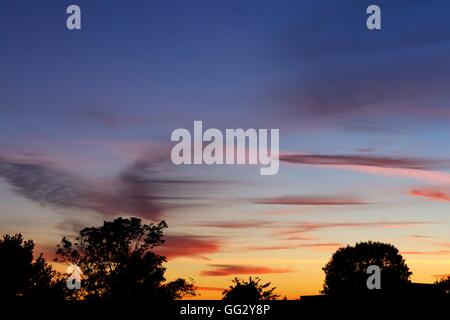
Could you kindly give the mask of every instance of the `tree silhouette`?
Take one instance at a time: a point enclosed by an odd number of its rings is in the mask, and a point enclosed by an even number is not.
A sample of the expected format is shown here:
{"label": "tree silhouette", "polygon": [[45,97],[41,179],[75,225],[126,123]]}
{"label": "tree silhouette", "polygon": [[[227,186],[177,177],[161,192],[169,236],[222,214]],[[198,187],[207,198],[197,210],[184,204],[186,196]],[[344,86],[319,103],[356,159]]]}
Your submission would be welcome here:
{"label": "tree silhouette", "polygon": [[337,297],[355,296],[359,296],[369,293],[366,283],[367,279],[370,275],[365,272],[370,265],[376,265],[380,267],[381,271],[381,288],[383,293],[392,292],[404,287],[408,284],[411,273],[399,251],[393,245],[379,242],[370,242],[359,242],[354,246],[348,246],[337,250],[323,269],[325,273],[325,279],[323,291],[326,295]]}
{"label": "tree silhouette", "polygon": [[165,257],[155,254],[151,249],[163,243],[163,229],[167,228],[167,224],[163,221],[157,224],[143,224],[141,220],[137,218],[126,219],[118,218],[110,222],[105,221],[102,226],[85,228],[80,231],[75,243],[64,237],[58,247],[56,261],[67,264],[77,265],[83,273],[82,286],[78,293],[86,300],[105,301],[137,302],[144,299],[167,300],[179,298],[185,295],[195,295],[193,284],[183,279],[178,279],[172,282],[166,283],[164,278],[165,268],[161,265],[167,261]]}
{"label": "tree silhouette", "polygon": [[228,303],[247,302],[252,302],[260,300],[275,300],[280,296],[274,293],[275,287],[270,288],[270,282],[263,284],[260,283],[261,279],[257,277],[254,279],[250,276],[248,281],[242,281],[236,277],[232,281],[233,284],[226,290],[222,291],[222,299]]}
{"label": "tree silhouette", "polygon": [[33,255],[34,245],[33,240],[24,241],[21,234],[12,235],[4,235],[0,242],[0,273],[2,276],[0,295],[2,301],[31,301],[56,300],[60,294],[55,272],[50,265],[47,264],[42,254],[34,261]]}
{"label": "tree silhouette", "polygon": [[445,294],[450,295],[450,276],[448,276],[436,281],[435,284],[436,286],[442,290]]}

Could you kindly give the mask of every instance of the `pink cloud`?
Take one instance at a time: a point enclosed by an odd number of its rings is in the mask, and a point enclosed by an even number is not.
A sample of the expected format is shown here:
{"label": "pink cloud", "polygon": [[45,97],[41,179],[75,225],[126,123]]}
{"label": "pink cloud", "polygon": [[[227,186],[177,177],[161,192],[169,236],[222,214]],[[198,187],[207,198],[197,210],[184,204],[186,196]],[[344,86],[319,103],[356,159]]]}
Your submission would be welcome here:
{"label": "pink cloud", "polygon": [[445,172],[432,171],[415,169],[395,168],[367,167],[369,166],[352,166],[348,165],[346,166],[334,167],[338,169],[350,170],[359,172],[391,177],[397,177],[418,180],[442,184],[450,184],[450,174]]}
{"label": "pink cloud", "polygon": [[299,153],[285,153],[280,156],[280,161],[292,164],[321,166],[344,170],[348,170],[377,175],[393,177],[397,177],[435,182],[445,184],[450,184],[450,173],[435,171],[431,169],[442,168],[446,168],[450,166],[450,161],[446,160],[401,157],[354,155],[311,155]]}
{"label": "pink cloud", "polygon": [[216,253],[220,250],[220,241],[212,237],[208,237],[185,235],[168,235],[164,237],[165,243],[159,247],[155,249],[157,253],[166,257],[170,260],[180,257],[188,257],[201,258],[205,259],[204,255]]}
{"label": "pink cloud", "polygon": [[414,189],[408,192],[409,195],[423,197],[430,199],[430,200],[445,201],[447,202],[450,201],[450,195],[441,191],[436,190],[424,189]]}

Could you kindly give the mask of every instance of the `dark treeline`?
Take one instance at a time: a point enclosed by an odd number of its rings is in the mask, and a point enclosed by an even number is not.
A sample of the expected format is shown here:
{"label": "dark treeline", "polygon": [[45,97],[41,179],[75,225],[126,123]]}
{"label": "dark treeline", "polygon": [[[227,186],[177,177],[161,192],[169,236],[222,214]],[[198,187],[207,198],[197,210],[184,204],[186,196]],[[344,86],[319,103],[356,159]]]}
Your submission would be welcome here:
{"label": "dark treeline", "polygon": [[[86,227],[72,241],[65,236],[55,248],[55,261],[67,266],[72,266],[72,274],[56,272],[42,255],[34,256],[34,244],[32,240],[24,240],[21,234],[5,235],[0,240],[0,273],[3,279],[0,288],[0,298],[3,303],[19,303],[23,304],[40,302],[73,305],[117,305],[126,303],[161,304],[182,298],[188,298],[196,295],[196,288],[193,281],[180,278],[166,282],[164,265],[166,258],[154,252],[155,247],[164,244],[163,231],[168,227],[164,221],[157,224],[145,224],[138,218],[118,218],[99,227]],[[322,295],[305,297],[301,299],[302,304],[320,305],[372,299],[380,301],[401,297],[418,301],[432,300],[450,302],[450,279],[446,278],[429,285],[411,283],[410,277],[412,273],[397,249],[393,245],[377,242],[361,242],[353,246],[349,246],[338,249],[324,267],[325,277]],[[235,303],[280,300],[285,298],[276,293],[276,288],[258,278],[249,277],[248,281],[234,278],[229,288],[223,291],[222,296],[225,303]],[[369,290],[367,280],[370,275],[366,271],[370,265],[377,265],[381,271],[381,290]],[[77,279],[81,281],[81,286],[77,287]],[[76,271],[80,271],[78,279]]]}

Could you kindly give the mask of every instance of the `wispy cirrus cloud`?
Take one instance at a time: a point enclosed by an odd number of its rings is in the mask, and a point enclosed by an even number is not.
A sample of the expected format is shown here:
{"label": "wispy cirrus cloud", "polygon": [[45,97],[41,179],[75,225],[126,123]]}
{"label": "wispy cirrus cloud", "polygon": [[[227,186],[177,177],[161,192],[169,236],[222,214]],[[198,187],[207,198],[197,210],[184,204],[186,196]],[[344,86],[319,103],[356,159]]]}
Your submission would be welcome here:
{"label": "wispy cirrus cloud", "polygon": [[421,240],[433,238],[432,236],[423,235],[419,235],[415,234],[417,235],[409,235],[408,238],[410,239]]}
{"label": "wispy cirrus cloud", "polygon": [[254,275],[265,274],[284,273],[288,273],[293,271],[289,269],[282,269],[266,267],[256,266],[232,265],[218,264],[214,264],[209,267],[213,269],[202,271],[201,274],[203,276],[218,276],[241,275],[249,275],[247,274]]}
{"label": "wispy cirrus cloud", "polygon": [[444,159],[435,159],[381,156],[353,155],[328,155],[314,154],[292,153],[282,153],[280,156],[280,161],[291,164],[302,165],[308,165],[331,168],[384,176],[405,178],[432,182],[446,184],[450,184],[450,174],[446,172],[435,171],[435,169],[450,168],[450,160]]}
{"label": "wispy cirrus cloud", "polygon": [[263,251],[280,250],[286,250],[293,249],[297,247],[296,245],[274,245],[272,246],[250,246],[245,249],[247,249],[253,251]]}
{"label": "wispy cirrus cloud", "polygon": [[402,251],[401,254],[408,255],[450,255],[450,250],[433,250],[429,251]]}
{"label": "wispy cirrus cloud", "polygon": [[310,165],[317,165],[340,166],[345,165],[390,168],[417,169],[424,170],[446,167],[450,166],[450,160],[444,160],[417,158],[382,156],[358,155],[336,155],[292,153],[290,154],[280,154],[280,161],[288,163]]}
{"label": "wispy cirrus cloud", "polygon": [[364,205],[368,203],[354,197],[346,196],[286,196],[284,197],[278,197],[262,199],[254,200],[254,203],[259,204],[286,205]]}
{"label": "wispy cirrus cloud", "polygon": [[309,248],[320,251],[324,250],[325,251],[334,250],[338,248],[343,246],[343,244],[342,243],[334,242],[326,242],[324,243],[310,243],[298,245],[300,246],[298,247]]}
{"label": "wispy cirrus cloud", "polygon": [[294,222],[258,220],[244,220],[242,221],[216,221],[196,223],[194,226],[199,226],[211,228],[232,229],[265,228],[272,230],[278,235],[287,236],[282,239],[291,240],[315,240],[315,238],[308,235],[304,235],[303,233],[332,228],[403,228],[422,225],[432,224],[432,221],[379,221],[357,222],[347,221],[349,222]]}
{"label": "wispy cirrus cloud", "polygon": [[[417,12],[431,15],[432,9],[420,4],[411,8],[406,8],[398,3],[390,2],[384,5],[384,9],[404,17],[392,22],[395,26],[389,36],[365,38],[356,25],[360,24],[356,14],[365,7],[349,2],[336,5],[329,11],[334,14],[324,15],[323,10],[308,10],[308,16],[298,22],[298,26],[292,26],[286,34],[286,54],[282,62],[286,64],[286,69],[302,70],[293,74],[289,82],[285,79],[273,91],[272,97],[278,112],[281,104],[285,106],[287,121],[304,121],[306,125],[315,126],[320,128],[334,126],[345,129],[373,130],[374,127],[383,132],[391,128],[420,128],[425,118],[429,122],[445,124],[450,117],[450,113],[446,104],[441,102],[447,100],[450,96],[445,86],[446,81],[450,80],[450,58],[440,59],[449,56],[448,36],[440,34],[439,30],[447,25],[445,16],[438,13],[433,14],[434,19],[424,28],[405,23],[406,19],[419,16]],[[349,23],[342,24],[342,18]]]}
{"label": "wispy cirrus cloud", "polygon": [[9,159],[0,159],[0,176],[5,179],[7,183],[11,185],[13,191],[22,196],[41,205],[65,209],[78,209],[92,211],[105,215],[127,214],[154,219],[159,217],[163,209],[151,195],[154,194],[154,186],[143,184],[140,178],[143,167],[139,164],[134,164],[124,170],[120,176],[106,184],[96,181],[91,181],[53,166],[49,164],[24,160],[17,161]]}
{"label": "wispy cirrus cloud", "polygon": [[410,179],[418,180],[428,182],[450,185],[450,174],[446,172],[426,170],[396,168],[372,167],[368,166],[336,166],[335,168],[339,169],[352,170],[352,171],[388,177],[394,177]]}
{"label": "wispy cirrus cloud", "polygon": [[440,239],[436,237],[428,236],[410,236],[407,238],[412,239],[413,239],[416,241],[443,248],[450,248],[450,243],[449,241]]}
{"label": "wispy cirrus cloud", "polygon": [[271,221],[257,220],[242,220],[240,221],[218,221],[202,222],[194,224],[192,225],[203,227],[208,227],[228,229],[240,229],[253,228],[270,227],[275,225],[275,222]]}
{"label": "wispy cirrus cloud", "polygon": [[115,114],[110,110],[103,109],[99,108],[84,108],[86,109],[78,110],[77,117],[83,120],[92,120],[99,123],[103,125],[109,129],[115,130],[121,127],[124,121],[123,116],[121,117]]}
{"label": "wispy cirrus cloud", "polygon": [[32,157],[23,156],[19,158],[0,156],[0,175],[11,187],[13,191],[27,199],[45,206],[61,209],[78,209],[107,216],[122,215],[132,215],[154,220],[159,219],[166,209],[182,205],[179,202],[186,204],[194,197],[182,197],[177,195],[181,190],[180,186],[189,184],[206,185],[208,189],[216,182],[187,179],[165,179],[161,174],[165,169],[165,158],[160,155],[144,155],[133,162],[111,179],[89,179],[79,176],[51,163]]}
{"label": "wispy cirrus cloud", "polygon": [[325,229],[338,228],[399,228],[416,226],[421,225],[431,224],[433,222],[417,221],[378,221],[374,222],[325,222],[321,223],[317,222],[306,222],[294,224],[291,223],[287,228],[276,234],[282,236],[300,234],[307,232],[316,231]]}
{"label": "wispy cirrus cloud", "polygon": [[40,162],[33,159],[27,160],[17,160],[0,158],[0,175],[5,181],[11,185],[13,191],[23,196],[28,199],[44,205],[50,205],[55,207],[92,209],[93,204],[90,202],[91,192],[96,192],[88,182],[72,174],[53,167],[49,164]]}
{"label": "wispy cirrus cloud", "polygon": [[284,240],[299,241],[308,241],[317,240],[317,238],[309,235],[290,235],[292,236],[283,237]]}
{"label": "wispy cirrus cloud", "polygon": [[286,250],[302,248],[310,248],[316,250],[333,250],[337,248],[342,246],[342,243],[329,242],[326,242],[322,243],[305,243],[289,245],[267,246],[255,246],[247,247],[248,250],[263,251],[282,250]]}

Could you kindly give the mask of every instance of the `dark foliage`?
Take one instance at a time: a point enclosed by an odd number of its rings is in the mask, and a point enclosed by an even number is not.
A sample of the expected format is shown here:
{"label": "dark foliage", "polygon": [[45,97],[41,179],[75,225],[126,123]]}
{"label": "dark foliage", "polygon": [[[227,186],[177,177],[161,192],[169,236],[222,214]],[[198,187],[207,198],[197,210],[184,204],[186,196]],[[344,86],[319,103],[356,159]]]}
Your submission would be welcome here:
{"label": "dark foliage", "polygon": [[271,283],[260,284],[261,280],[262,279],[249,277],[249,281],[243,281],[237,278],[233,279],[232,282],[233,284],[228,289],[223,291],[222,296],[223,296],[223,300],[229,303],[252,302],[262,300],[276,300],[280,296],[274,293],[275,287],[270,288]]}
{"label": "dark foliage", "polygon": [[0,241],[0,274],[3,274],[2,279],[0,295],[2,301],[56,301],[61,299],[61,286],[55,272],[50,265],[47,264],[41,253],[35,260],[33,256],[34,244],[32,240],[24,241],[21,234],[17,234],[12,236],[6,234]]}
{"label": "dark foliage", "polygon": [[168,226],[164,221],[157,224],[143,224],[141,220],[137,218],[126,219],[118,218],[110,222],[104,222],[103,226],[86,228],[80,231],[75,243],[64,237],[58,247],[56,261],[66,264],[71,264],[79,266],[82,272],[83,287],[72,298],[98,302],[119,302],[123,303],[138,302],[144,300],[159,300],[166,301],[179,298],[185,295],[195,295],[193,284],[183,279],[179,279],[165,284],[164,274],[166,270],[162,265],[166,261],[165,257],[156,254],[151,250],[165,241],[162,239],[163,231]]}
{"label": "dark foliage", "polygon": [[381,271],[382,293],[392,293],[402,289],[408,285],[411,274],[403,258],[399,253],[398,249],[390,244],[369,241],[357,243],[355,246],[348,246],[337,250],[323,269],[325,273],[325,279],[323,293],[334,297],[363,296],[370,293],[365,282],[369,275],[365,272],[370,265],[376,265],[380,267]]}

